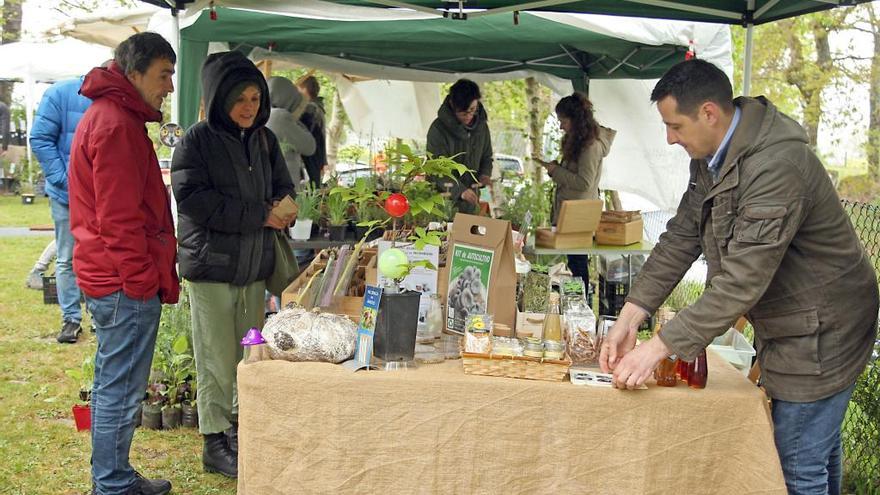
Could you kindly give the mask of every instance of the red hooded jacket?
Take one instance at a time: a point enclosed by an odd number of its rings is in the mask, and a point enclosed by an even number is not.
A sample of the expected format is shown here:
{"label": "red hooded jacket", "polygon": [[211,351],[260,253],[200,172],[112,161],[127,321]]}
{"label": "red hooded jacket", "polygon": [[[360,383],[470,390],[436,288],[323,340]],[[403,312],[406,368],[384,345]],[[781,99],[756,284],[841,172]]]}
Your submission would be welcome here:
{"label": "red hooded jacket", "polygon": [[103,297],[121,289],[131,299],[146,300],[158,294],[163,303],[176,303],[179,295],[179,282],[176,271],[176,245],[168,195],[165,188],[152,142],[148,136],[145,122],[161,121],[161,113],[149,106],[116,65],[112,63],[109,68],[95,68],[86,75],[80,91],[82,95],[92,99],[93,103],[78,125],[72,145],[69,173],[70,220],[75,241],[73,264],[79,286],[86,295],[95,298]]}

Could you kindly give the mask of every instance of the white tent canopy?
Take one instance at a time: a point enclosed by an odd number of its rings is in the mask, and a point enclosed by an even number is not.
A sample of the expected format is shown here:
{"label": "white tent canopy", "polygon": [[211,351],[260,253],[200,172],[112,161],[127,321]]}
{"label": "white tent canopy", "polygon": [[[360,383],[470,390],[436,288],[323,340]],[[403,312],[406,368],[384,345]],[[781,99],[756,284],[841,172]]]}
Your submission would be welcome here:
{"label": "white tent canopy", "polygon": [[[82,75],[92,68],[101,64],[112,56],[112,51],[105,46],[97,45],[70,38],[66,38],[55,43],[18,42],[0,45],[0,79],[14,80],[23,82],[25,87],[26,128],[30,130],[38,97],[36,93],[36,84],[42,82],[52,82]],[[27,143],[27,159],[30,164],[30,143],[28,134]]]}

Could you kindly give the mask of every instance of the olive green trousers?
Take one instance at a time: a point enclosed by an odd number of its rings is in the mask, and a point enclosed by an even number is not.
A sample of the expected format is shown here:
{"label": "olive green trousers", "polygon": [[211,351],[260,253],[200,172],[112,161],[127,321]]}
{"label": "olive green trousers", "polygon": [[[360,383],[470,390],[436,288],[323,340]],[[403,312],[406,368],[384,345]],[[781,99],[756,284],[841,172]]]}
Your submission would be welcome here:
{"label": "olive green trousers", "polygon": [[194,356],[197,374],[197,400],[199,419],[199,429],[202,434],[221,433],[231,427],[231,420],[238,409],[237,386],[237,366],[243,354],[240,342],[250,327],[262,328],[265,316],[265,281],[258,281],[243,287],[222,283],[189,281],[188,285],[191,307]]}

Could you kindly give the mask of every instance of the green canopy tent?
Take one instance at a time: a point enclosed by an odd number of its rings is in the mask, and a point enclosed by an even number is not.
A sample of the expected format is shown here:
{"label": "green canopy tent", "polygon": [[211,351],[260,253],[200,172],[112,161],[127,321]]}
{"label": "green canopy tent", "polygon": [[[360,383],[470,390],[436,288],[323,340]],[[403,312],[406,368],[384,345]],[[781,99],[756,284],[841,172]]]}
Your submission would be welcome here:
{"label": "green canopy tent", "polygon": [[254,47],[270,47],[279,52],[302,52],[385,66],[451,73],[502,73],[525,69],[542,72],[581,83],[586,79],[623,78],[634,79],[657,78],[671,65],[683,59],[687,40],[680,40],[681,44],[647,44],[598,33],[524,13],[515,26],[507,15],[484,16],[464,22],[453,22],[440,18],[389,20],[344,21],[299,17],[231,8],[215,8],[215,21],[208,10],[202,11],[180,31],[180,121],[184,126],[193,123],[198,111],[199,91],[199,68],[207,52],[209,41],[224,41],[247,52]]}
{"label": "green canopy tent", "polygon": [[[444,38],[442,47],[463,45],[472,38],[470,33],[489,28],[493,30],[527,22],[537,29],[531,40],[540,43],[535,37],[556,36],[555,27],[549,33],[527,19],[520,11],[571,12],[737,24],[747,27],[744,79],[744,94],[750,93],[752,30],[754,25],[840,6],[864,3],[871,0],[579,0],[572,1],[560,0],[471,0],[456,2],[441,0],[330,0],[326,2],[362,10],[384,10],[390,12],[402,12],[397,9],[364,9],[364,7],[402,7],[436,20],[434,25],[414,32],[412,37],[402,40],[402,45],[380,50],[382,54],[396,55],[388,62],[405,64],[410,63],[398,52],[420,39],[429,37],[464,36],[459,42]],[[193,85],[192,68],[200,64],[209,41],[226,41],[259,45],[263,43],[292,44],[303,40],[302,36],[290,35],[286,38],[277,35],[286,29],[294,30],[289,17],[271,20],[264,18],[266,24],[247,24],[245,17],[256,19],[261,15],[272,15],[268,10],[284,8],[277,3],[255,0],[140,0],[146,3],[171,8],[176,32],[179,11],[187,8],[185,16],[196,21],[180,33],[182,43],[174,47],[181,55],[183,77],[181,81],[183,107],[179,114],[183,123],[191,123],[194,117],[193,102],[198,101],[198,87]],[[524,61],[521,56],[515,61],[506,56],[476,55],[443,49],[442,52],[471,58],[468,65],[481,70],[493,70],[479,66],[494,59],[501,61],[494,70],[504,70],[503,65]],[[521,47],[528,35],[510,41],[510,37],[499,37],[487,41],[502,41],[510,52],[534,53],[535,46]],[[630,55],[630,48],[616,60],[625,66],[644,66],[651,62],[639,63],[638,58],[651,59],[647,49]],[[333,29],[305,26],[310,34],[352,35],[354,27]],[[580,53],[568,58],[587,69],[583,62],[593,63],[604,55],[613,55],[592,49],[586,53],[597,53],[596,58]],[[353,52],[352,46],[361,46],[361,38],[340,39],[349,47],[336,53],[356,57],[371,56]],[[550,70],[549,63],[560,62],[550,53],[525,60],[535,61],[548,56],[542,70]],[[320,2],[301,0],[296,5],[305,6],[320,14]],[[205,24],[209,20],[206,10],[215,5],[218,17],[213,26]],[[250,13],[225,15],[226,6],[236,6]],[[306,42],[314,46],[337,38],[309,38]],[[461,70],[450,66],[456,61],[450,61],[445,68],[435,63],[431,70]],[[379,45],[376,39],[387,26],[378,31],[371,32],[373,49]],[[573,80],[598,77],[586,70]],[[469,27],[482,18],[489,19],[487,26]],[[647,68],[661,71],[664,66],[661,61]],[[232,20],[237,31],[227,28]],[[567,67],[557,67],[555,72],[564,72]],[[486,39],[474,39],[474,43],[485,43]],[[643,71],[639,77],[654,77]],[[441,51],[435,46],[431,53]],[[395,29],[395,34],[400,35],[401,29]],[[378,24],[366,29],[378,29]],[[326,46],[339,47],[334,42]],[[619,71],[615,77],[623,77]]]}
{"label": "green canopy tent", "polygon": [[[755,25],[837,7],[865,3],[872,0],[646,0],[466,0],[461,2],[446,0],[330,0],[335,3],[354,6],[381,6],[406,8],[427,13],[444,15],[451,18],[473,18],[485,15],[521,11],[542,11],[615,15],[620,16],[671,19],[744,25]],[[181,10],[191,4],[207,4],[190,0],[141,0],[144,2],[163,7],[175,7]],[[215,1],[215,5],[222,5],[223,1]]]}

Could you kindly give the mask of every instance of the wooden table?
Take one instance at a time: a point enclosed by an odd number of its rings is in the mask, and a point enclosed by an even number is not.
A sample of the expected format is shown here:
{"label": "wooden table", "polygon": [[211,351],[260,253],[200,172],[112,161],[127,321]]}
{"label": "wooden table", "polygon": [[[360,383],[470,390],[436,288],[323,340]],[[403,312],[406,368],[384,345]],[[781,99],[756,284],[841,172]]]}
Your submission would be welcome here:
{"label": "wooden table", "polygon": [[238,367],[238,389],[240,404],[238,493],[242,495],[296,493],[373,493],[630,494],[711,493],[715,494],[786,493],[764,394],[733,368],[710,351],[708,387],[703,390],[653,387],[633,392],[549,382],[464,375],[459,359],[403,372],[350,372],[332,364],[267,361]]}

